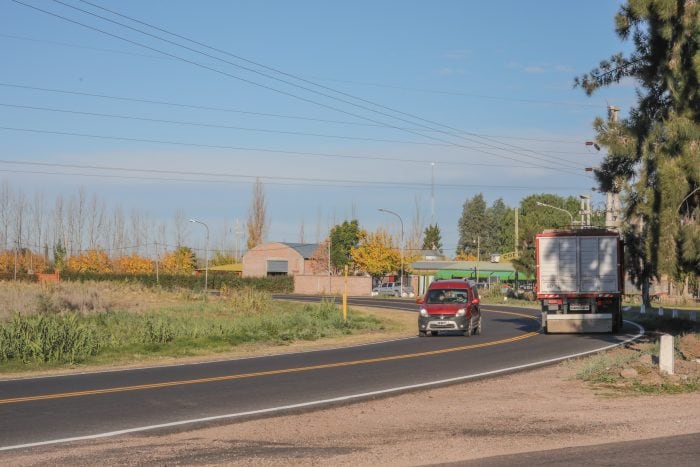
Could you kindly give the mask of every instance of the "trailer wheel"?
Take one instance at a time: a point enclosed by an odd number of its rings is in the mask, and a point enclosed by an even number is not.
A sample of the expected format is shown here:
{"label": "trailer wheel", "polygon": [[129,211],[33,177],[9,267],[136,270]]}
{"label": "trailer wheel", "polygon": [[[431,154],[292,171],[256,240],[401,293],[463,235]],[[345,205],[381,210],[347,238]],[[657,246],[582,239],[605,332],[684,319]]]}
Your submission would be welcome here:
{"label": "trailer wheel", "polygon": [[613,315],[612,332],[613,334],[617,334],[621,331],[622,325],[622,317],[621,313],[617,313]]}

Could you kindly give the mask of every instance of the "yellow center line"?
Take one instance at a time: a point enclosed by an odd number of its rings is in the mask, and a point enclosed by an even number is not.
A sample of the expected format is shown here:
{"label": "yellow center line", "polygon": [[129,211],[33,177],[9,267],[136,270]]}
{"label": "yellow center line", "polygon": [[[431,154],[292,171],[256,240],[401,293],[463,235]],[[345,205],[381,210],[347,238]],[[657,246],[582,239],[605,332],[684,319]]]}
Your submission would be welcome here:
{"label": "yellow center line", "polygon": [[[0,405],[35,401],[68,398],[85,396],[143,390],[207,383],[274,375],[303,372],[323,369],[336,368],[375,363],[443,354],[465,350],[480,348],[514,342],[538,335],[540,331],[527,333],[514,337],[483,343],[415,353],[367,359],[292,368],[220,376],[187,380],[179,380],[156,383],[71,392],[12,398],[0,399]],[[521,317],[537,319],[529,315],[512,312],[489,310],[489,312],[508,314]]]}

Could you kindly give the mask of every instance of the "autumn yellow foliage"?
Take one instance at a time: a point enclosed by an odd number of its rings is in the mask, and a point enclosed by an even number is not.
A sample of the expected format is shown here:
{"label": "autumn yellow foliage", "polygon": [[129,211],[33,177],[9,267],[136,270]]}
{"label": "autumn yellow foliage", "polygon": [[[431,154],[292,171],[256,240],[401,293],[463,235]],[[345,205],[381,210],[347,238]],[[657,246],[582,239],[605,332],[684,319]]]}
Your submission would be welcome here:
{"label": "autumn yellow foliage", "polygon": [[115,271],[128,274],[148,274],[154,272],[154,262],[150,259],[135,254],[124,256],[117,258],[114,262]]}
{"label": "autumn yellow foliage", "polygon": [[88,250],[79,255],[70,257],[67,262],[67,269],[71,271],[80,272],[103,273],[112,272],[112,265],[106,252],[94,249],[92,250]]}
{"label": "autumn yellow foliage", "polygon": [[366,272],[374,277],[380,277],[390,272],[398,272],[400,268],[401,258],[400,250],[394,246],[394,242],[392,236],[382,229],[380,229],[373,233],[362,232],[360,243],[358,247],[351,250],[351,257],[356,267],[360,270]]}
{"label": "autumn yellow foliage", "polygon": [[167,253],[163,256],[160,265],[160,270],[166,274],[190,274],[194,271],[196,264],[196,259],[193,251],[187,247],[178,247],[175,251]]}
{"label": "autumn yellow foliage", "polygon": [[17,263],[17,273],[30,273],[45,272],[47,264],[43,256],[27,250],[18,251],[16,257],[14,250],[8,250],[0,252],[0,273],[13,273],[15,269],[15,257]]}

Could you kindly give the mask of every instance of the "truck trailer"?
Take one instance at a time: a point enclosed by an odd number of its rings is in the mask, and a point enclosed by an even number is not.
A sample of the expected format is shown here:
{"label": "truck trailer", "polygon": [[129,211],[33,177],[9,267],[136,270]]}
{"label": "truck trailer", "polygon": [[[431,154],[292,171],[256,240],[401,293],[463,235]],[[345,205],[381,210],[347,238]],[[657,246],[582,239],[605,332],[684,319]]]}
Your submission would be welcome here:
{"label": "truck trailer", "polygon": [[617,333],[622,327],[622,297],[624,293],[623,244],[617,232],[604,229],[581,229],[579,230],[547,230],[535,236],[536,276],[536,293],[541,305],[542,328],[545,333],[590,332],[608,332]]}

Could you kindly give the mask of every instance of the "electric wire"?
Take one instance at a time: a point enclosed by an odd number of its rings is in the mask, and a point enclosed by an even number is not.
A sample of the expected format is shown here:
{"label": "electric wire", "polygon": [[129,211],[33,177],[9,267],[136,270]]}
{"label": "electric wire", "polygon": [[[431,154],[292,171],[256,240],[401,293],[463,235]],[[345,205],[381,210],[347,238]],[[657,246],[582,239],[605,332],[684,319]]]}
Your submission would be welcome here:
{"label": "electric wire", "polygon": [[[424,165],[433,162],[448,166],[482,166],[531,169],[541,167],[507,165],[460,161],[434,160],[430,161],[393,157],[387,157],[372,155],[363,155],[331,153],[300,151],[252,147],[208,144],[179,141],[113,136],[32,128],[27,128],[0,126],[0,130],[40,134],[47,134],[63,136],[89,138],[107,140],[144,143],[203,148],[210,149],[244,151],[280,154],[292,156],[302,156],[322,158],[331,158],[413,163]],[[560,171],[561,169],[549,166],[548,170]],[[588,178],[585,174],[576,173],[575,175]]]}
{"label": "electric wire", "polygon": [[[440,89],[421,88],[363,81],[357,81],[323,77],[306,77],[306,79],[313,79],[341,83],[392,89],[415,92],[469,97],[475,98],[528,104],[549,105],[568,107],[575,107],[598,108],[605,107],[604,103],[590,103],[559,101],[528,98],[522,98],[479,94],[475,93],[467,93],[459,91]],[[64,47],[89,50],[124,55],[163,60],[172,60],[166,57],[114,49],[103,48],[88,46],[72,43],[35,38],[35,37],[20,36],[0,33],[0,37],[23,41],[38,43],[42,43]],[[92,5],[98,8],[107,9],[93,4]]]}
{"label": "electric wire", "polygon": [[[84,3],[108,12],[112,14],[146,26],[203,47],[235,58],[281,75],[292,78],[304,83],[354,99],[363,103],[372,105],[377,107],[431,124],[446,128],[453,132],[458,131],[455,128],[408,113],[397,110],[338,90],[330,87],[319,84],[299,76],[277,69],[229,52],[203,43],[129,16],[119,13],[115,11],[85,0],[78,0]],[[374,110],[340,99],[338,99],[342,102],[367,110],[373,111],[386,116],[404,121],[403,119],[381,112]],[[77,9],[103,19],[113,22],[114,21],[81,9]],[[223,60],[226,63],[251,71],[246,67]],[[156,37],[140,30],[124,25],[123,26],[143,33],[152,37]],[[476,136],[487,141],[492,141],[491,139],[465,132],[471,136]],[[516,149],[522,150],[523,148],[505,143],[501,143]],[[268,75],[255,70],[251,70],[254,72],[270,78]],[[52,0],[55,2],[66,5],[62,0]],[[324,93],[318,93],[326,97],[333,98]],[[196,51],[208,57],[209,55],[200,51]],[[158,37],[169,43],[174,43],[165,39]],[[453,136],[454,134],[445,132],[444,134]],[[494,147],[494,149],[505,150],[502,148]],[[300,88],[308,91],[308,88],[302,87]],[[193,50],[181,45],[179,45],[189,50]],[[286,80],[279,80],[288,84]]]}
{"label": "electric wire", "polygon": [[[271,113],[265,113],[222,107],[187,104],[168,101],[155,100],[142,98],[101,94],[42,87],[31,86],[13,83],[0,82],[0,87],[9,87],[28,90],[72,95],[129,102],[134,102],[165,106],[232,113],[237,113],[257,116],[310,121],[325,123],[381,128],[385,128],[385,125],[381,125],[363,122],[353,122],[346,120],[339,120],[323,119],[305,116]],[[557,143],[580,145],[584,144],[584,141],[579,141],[555,139],[548,139],[525,137],[509,135],[496,135],[470,132],[481,136],[493,138],[511,139],[536,142]],[[418,130],[417,128],[403,127],[398,127],[402,130]],[[463,134],[467,130],[458,130]]]}
{"label": "electric wire", "polygon": [[[153,177],[141,177],[133,175],[124,175],[102,174],[75,172],[53,172],[34,170],[22,170],[0,169],[0,172],[7,173],[39,175],[68,175],[82,177],[89,177],[133,180],[179,182],[214,183],[244,183],[249,184],[250,182],[214,179],[205,179]],[[315,186],[341,188],[360,188],[364,189],[371,188],[387,189],[406,188],[406,186],[396,183],[390,184],[377,182],[370,185],[363,181],[355,182],[363,184],[323,183],[312,183],[308,182],[298,183],[288,183],[271,181],[270,185],[294,186],[299,187]],[[519,190],[548,189],[574,192],[582,190],[582,187],[560,186],[547,186],[539,185],[535,187],[529,186],[497,185],[482,185],[470,184],[470,187],[494,190]],[[440,188],[464,190],[464,184],[441,184]],[[267,178],[276,178],[274,177],[260,176],[256,177],[246,176],[252,178],[257,178],[267,182]],[[405,183],[409,186],[414,188],[420,183]],[[149,172],[149,169],[135,169],[144,172]],[[423,184],[426,189],[430,189],[430,184]]]}
{"label": "electric wire", "polygon": [[[0,102],[0,106],[17,109],[50,112],[99,117],[150,122],[192,126],[222,129],[231,129],[243,131],[282,134],[297,136],[307,136],[336,139],[394,143],[410,145],[452,147],[448,144],[424,142],[348,136],[302,132],[261,128],[244,127],[220,124],[161,119],[119,114],[109,114],[94,112],[80,111],[72,109],[62,109],[46,107],[12,104],[4,102]],[[545,151],[537,150],[541,152],[582,155],[582,153],[577,153],[562,151]],[[480,150],[484,148],[476,146],[464,146],[467,148],[475,150]],[[530,149],[523,149],[529,151],[535,151]],[[579,168],[583,169],[584,165]],[[507,167],[514,167],[510,165]]]}
{"label": "electric wire", "polygon": [[[12,0],[13,2],[101,33],[144,48],[155,51],[198,67],[236,79],[258,87],[272,91],[332,110],[375,123],[379,123],[395,129],[401,129],[394,126],[351,112],[263,84],[199,63],[115,34],[103,30],[17,0]],[[214,56],[183,45],[96,14],[58,0],[53,0],[54,2],[148,36],[202,55],[224,62],[241,69],[282,82],[292,86],[372,112],[409,123],[412,123],[405,119],[398,117],[314,90],[229,61]],[[402,130],[427,138],[461,147],[461,145],[444,139],[433,137],[414,131]],[[486,154],[519,162],[520,160],[506,155],[482,151]],[[524,155],[527,157],[551,163],[553,161],[533,155]],[[573,174],[580,175],[573,171],[580,168],[571,166],[562,170]],[[514,151],[492,145],[494,149],[513,153]],[[401,114],[410,115],[396,110],[391,111]],[[370,103],[378,107],[384,107],[378,104]],[[462,137],[460,138],[474,142],[468,138]],[[419,117],[414,118],[429,122]],[[361,98],[352,97],[363,102]],[[344,94],[338,90],[333,92]],[[545,168],[540,164],[532,164]],[[561,163],[557,159],[556,163]]]}

